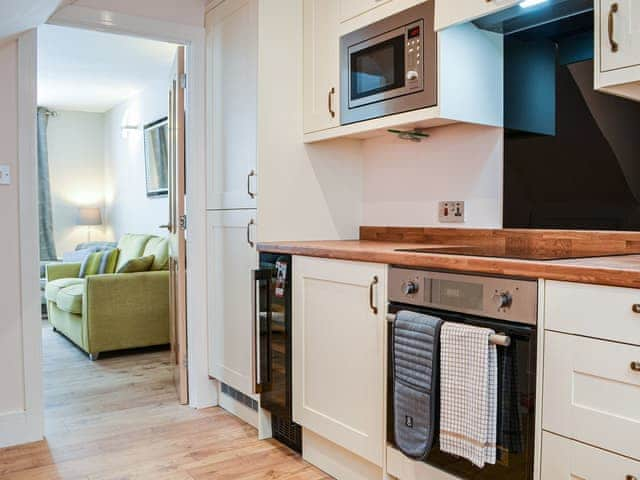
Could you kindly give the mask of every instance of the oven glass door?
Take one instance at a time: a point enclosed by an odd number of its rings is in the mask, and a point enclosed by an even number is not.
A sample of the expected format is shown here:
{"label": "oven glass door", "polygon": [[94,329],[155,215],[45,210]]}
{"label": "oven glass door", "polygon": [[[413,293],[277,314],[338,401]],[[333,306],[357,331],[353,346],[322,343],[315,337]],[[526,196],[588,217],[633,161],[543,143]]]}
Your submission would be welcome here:
{"label": "oven glass door", "polygon": [[350,72],[350,92],[349,104],[351,108],[383,100],[406,93],[406,48],[405,44],[406,34],[403,28],[349,48]]}
{"label": "oven glass door", "polygon": [[[391,303],[389,310],[391,314],[401,310],[409,310],[432,315],[447,321],[469,324],[492,329],[497,332],[507,334],[511,339],[511,345],[507,347],[498,346],[498,392],[497,463],[480,469],[467,460],[444,453],[439,450],[438,435],[438,427],[436,428],[435,443],[425,462],[461,479],[486,480],[533,480],[535,421],[536,349],[536,328],[532,326],[501,321],[425,308],[418,308]],[[388,435],[393,439],[393,382],[390,376]],[[391,354],[389,360],[389,371],[393,374]]]}

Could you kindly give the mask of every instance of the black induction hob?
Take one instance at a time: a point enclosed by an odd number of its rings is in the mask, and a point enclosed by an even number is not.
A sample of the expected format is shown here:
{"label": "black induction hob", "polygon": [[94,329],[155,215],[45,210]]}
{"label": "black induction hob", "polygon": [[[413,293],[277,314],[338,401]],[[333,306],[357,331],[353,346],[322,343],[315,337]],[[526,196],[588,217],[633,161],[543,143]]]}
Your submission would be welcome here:
{"label": "black induction hob", "polygon": [[[578,254],[572,254],[564,252],[542,251],[523,251],[502,247],[480,246],[448,246],[450,247],[418,248],[404,248],[394,250],[400,252],[434,254],[454,255],[484,257],[490,257],[510,259],[542,261],[592,258],[610,256],[620,256],[629,255],[635,253],[618,253],[610,254],[600,251],[582,251]],[[636,253],[640,254],[640,250]]]}

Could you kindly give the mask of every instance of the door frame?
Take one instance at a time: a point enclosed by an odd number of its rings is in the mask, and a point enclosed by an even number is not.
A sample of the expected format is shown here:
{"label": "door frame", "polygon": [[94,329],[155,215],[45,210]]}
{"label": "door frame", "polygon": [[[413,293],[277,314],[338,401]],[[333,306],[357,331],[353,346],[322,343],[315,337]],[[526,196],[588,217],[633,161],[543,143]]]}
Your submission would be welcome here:
{"label": "door frame", "polygon": [[[19,148],[18,154],[20,203],[19,207],[23,345],[25,388],[25,435],[16,435],[16,441],[42,439],[43,425],[43,396],[41,366],[42,351],[41,336],[41,320],[36,303],[39,279],[37,257],[32,254],[38,249],[36,143],[37,133],[35,117],[37,66],[37,31],[33,29],[18,36],[18,62],[19,90],[18,94]],[[187,192],[186,207],[189,217],[189,227],[187,233],[187,258],[206,259],[206,177],[201,173],[205,171],[205,28],[73,5],[61,9],[48,20],[49,24],[139,37],[184,45],[186,49],[187,79],[186,104],[186,176]],[[218,400],[215,385],[208,379],[208,358],[206,308],[206,262],[193,260],[187,271],[187,328],[189,390],[190,407],[201,408],[216,405]]]}

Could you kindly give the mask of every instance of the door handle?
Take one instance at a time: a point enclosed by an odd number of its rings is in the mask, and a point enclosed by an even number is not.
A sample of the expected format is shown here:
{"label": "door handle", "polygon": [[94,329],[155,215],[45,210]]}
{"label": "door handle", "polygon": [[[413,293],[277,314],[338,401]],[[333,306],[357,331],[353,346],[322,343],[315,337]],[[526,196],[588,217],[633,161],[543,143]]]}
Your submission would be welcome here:
{"label": "door handle", "polygon": [[171,224],[165,224],[163,225],[159,225],[159,227],[157,228],[165,229],[171,232],[172,228]]}
{"label": "door handle", "polygon": [[251,199],[256,198],[256,193],[251,190],[251,178],[255,176],[256,176],[256,172],[253,169],[248,173],[247,178],[247,193]]}
{"label": "door handle", "polygon": [[378,314],[378,308],[374,303],[374,287],[378,284],[379,280],[377,276],[374,276],[369,286],[369,306],[373,313],[376,315]]}
{"label": "door handle", "polygon": [[615,29],[614,20],[614,14],[618,13],[619,7],[619,3],[615,2],[610,5],[608,17],[608,34],[611,50],[611,51],[615,53],[619,50],[619,44],[615,41],[614,36],[614,27]]}
{"label": "door handle", "polygon": [[328,105],[328,110],[331,117],[331,118],[335,118],[336,114],[335,110],[333,108],[333,104],[332,100],[335,93],[335,88],[333,87],[329,90],[327,99]]}
{"label": "door handle", "polygon": [[256,224],[253,218],[248,222],[246,229],[246,232],[247,242],[251,248],[255,248],[255,243],[251,238],[251,227]]}

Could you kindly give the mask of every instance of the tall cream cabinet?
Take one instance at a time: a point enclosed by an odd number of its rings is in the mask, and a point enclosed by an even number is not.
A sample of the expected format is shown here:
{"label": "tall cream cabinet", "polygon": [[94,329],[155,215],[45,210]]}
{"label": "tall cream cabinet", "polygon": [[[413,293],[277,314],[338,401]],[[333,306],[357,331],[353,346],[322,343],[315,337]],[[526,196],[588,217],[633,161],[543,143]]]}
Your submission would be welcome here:
{"label": "tall cream cabinet", "polygon": [[[302,257],[294,257],[293,310],[293,419],[312,433],[326,439],[377,467],[382,467],[384,446],[384,383],[386,340],[386,265]],[[332,471],[330,465],[320,463],[319,466],[338,478],[348,478],[337,471]]]}
{"label": "tall cream cabinet", "polygon": [[631,99],[640,101],[640,6],[636,0],[595,0],[595,4],[597,23],[595,43],[596,47],[596,64],[595,81],[596,89]]}

